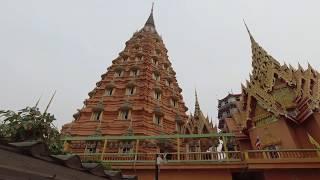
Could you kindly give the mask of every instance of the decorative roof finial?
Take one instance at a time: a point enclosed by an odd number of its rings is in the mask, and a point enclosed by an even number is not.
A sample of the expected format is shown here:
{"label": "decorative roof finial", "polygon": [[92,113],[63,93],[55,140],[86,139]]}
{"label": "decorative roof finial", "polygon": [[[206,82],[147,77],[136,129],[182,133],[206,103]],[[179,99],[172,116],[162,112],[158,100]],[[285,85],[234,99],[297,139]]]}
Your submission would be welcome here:
{"label": "decorative roof finial", "polygon": [[152,4],[151,12],[148,19],[147,20],[145,24],[145,26],[147,25],[151,25],[149,26],[155,27],[153,15],[153,13],[154,1]]}
{"label": "decorative roof finial", "polygon": [[154,3],[153,1],[152,4],[151,13],[153,13]]}
{"label": "decorative roof finial", "polygon": [[198,100],[197,91],[195,88],[195,107],[194,116],[199,116],[200,114],[200,110],[201,112],[200,107]]}
{"label": "decorative roof finial", "polygon": [[250,37],[250,39],[251,41],[255,41],[246,23],[244,19],[243,20],[244,24],[248,33]]}

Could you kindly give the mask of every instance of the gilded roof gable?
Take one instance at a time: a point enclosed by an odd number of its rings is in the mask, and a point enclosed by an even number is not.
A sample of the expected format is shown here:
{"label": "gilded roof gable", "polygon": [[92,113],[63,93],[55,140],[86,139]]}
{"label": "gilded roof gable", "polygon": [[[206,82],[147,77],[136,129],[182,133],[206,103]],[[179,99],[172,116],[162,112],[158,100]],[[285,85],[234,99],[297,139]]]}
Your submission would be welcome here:
{"label": "gilded roof gable", "polygon": [[[250,76],[250,80],[246,82],[246,86],[242,85],[243,95],[247,97],[243,99],[247,101],[243,103],[247,115],[247,119],[252,119],[252,112],[255,106],[254,103],[258,103],[262,107],[276,116],[282,116],[289,117],[297,123],[301,121],[301,118],[306,119],[315,109],[319,108],[319,94],[320,90],[319,73],[312,68],[308,63],[308,67],[305,71],[299,63],[298,65],[298,69],[293,68],[291,65],[287,66],[287,64],[280,65],[278,61],[270,55],[257,43],[246,25],[245,25],[249,34],[252,52],[252,73]],[[294,109],[299,107],[303,102],[307,102],[308,107],[306,112],[302,112]]]}

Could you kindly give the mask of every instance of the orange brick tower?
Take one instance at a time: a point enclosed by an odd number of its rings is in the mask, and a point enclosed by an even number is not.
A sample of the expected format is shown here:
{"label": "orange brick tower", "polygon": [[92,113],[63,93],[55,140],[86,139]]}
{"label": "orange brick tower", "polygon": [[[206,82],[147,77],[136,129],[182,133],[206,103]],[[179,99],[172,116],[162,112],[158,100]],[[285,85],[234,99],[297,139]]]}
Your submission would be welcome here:
{"label": "orange brick tower", "polygon": [[112,61],[112,65],[107,68],[107,72],[101,75],[101,80],[96,83],[96,87],[89,93],[89,98],[84,101],[84,107],[74,114],[74,121],[63,126],[62,133],[74,136],[88,136],[96,134],[103,135],[123,135],[127,134],[144,135],[173,134],[178,132],[187,119],[186,113],[187,109],[185,105],[181,94],[182,90],[178,85],[174,71],[168,58],[167,51],[163,42],[156,30],[153,17],[153,7],[151,13],[143,28],[139,31],[134,33],[132,38],[126,42],[126,46],[116,59]]}

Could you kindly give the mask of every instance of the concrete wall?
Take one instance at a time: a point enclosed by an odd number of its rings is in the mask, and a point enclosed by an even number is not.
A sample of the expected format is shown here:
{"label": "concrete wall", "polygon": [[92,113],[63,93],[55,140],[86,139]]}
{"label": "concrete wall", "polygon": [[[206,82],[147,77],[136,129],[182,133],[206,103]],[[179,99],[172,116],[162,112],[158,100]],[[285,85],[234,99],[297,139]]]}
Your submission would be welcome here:
{"label": "concrete wall", "polygon": [[[159,176],[159,180],[214,180],[232,180],[232,176],[229,170],[224,170],[226,169],[220,170],[211,170],[191,169],[178,169],[180,170],[174,169],[160,169]],[[154,169],[150,169],[146,170],[135,170],[137,171],[131,170],[123,170],[124,175],[125,174],[132,174],[137,175],[139,180],[153,180],[155,172]]]}
{"label": "concrete wall", "polygon": [[320,178],[320,173],[319,169],[309,169],[301,170],[292,169],[288,170],[265,170],[264,174],[265,180],[319,180]]}
{"label": "concrete wall", "polygon": [[320,143],[320,131],[319,133],[320,125],[320,114],[319,112],[315,112],[313,115],[302,124],[303,126],[310,135],[319,143]]}
{"label": "concrete wall", "polygon": [[[251,171],[243,172],[243,170],[233,170],[233,172],[227,169],[161,169],[159,173],[159,180],[233,180],[231,179],[238,180],[247,179],[249,178],[253,180],[320,180],[320,173],[319,169],[271,169],[267,170]],[[139,180],[153,180],[155,172],[154,169],[142,169],[138,170],[123,170],[123,173],[128,174],[133,174],[137,175]],[[261,173],[261,176],[253,175],[254,172],[258,172]],[[241,176],[235,176],[235,174],[242,174]],[[234,174],[234,178],[233,179],[232,174]],[[248,173],[244,175],[243,173]]]}
{"label": "concrete wall", "polygon": [[252,147],[255,148],[255,143],[257,136],[259,136],[262,142],[266,133],[266,129],[274,138],[280,138],[281,142],[280,146],[282,150],[283,149],[291,149],[298,148],[298,146],[296,140],[295,134],[292,128],[288,125],[284,119],[280,119],[277,121],[269,124],[265,126],[260,127],[256,127],[254,128],[249,131]]}

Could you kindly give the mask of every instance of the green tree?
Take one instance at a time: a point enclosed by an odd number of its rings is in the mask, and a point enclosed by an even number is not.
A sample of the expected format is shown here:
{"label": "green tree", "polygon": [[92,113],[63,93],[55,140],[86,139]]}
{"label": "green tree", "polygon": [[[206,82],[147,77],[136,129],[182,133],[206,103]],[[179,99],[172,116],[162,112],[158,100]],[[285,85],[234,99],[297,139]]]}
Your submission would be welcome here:
{"label": "green tree", "polygon": [[0,136],[5,139],[12,142],[25,141],[29,141],[34,140],[43,142],[48,145],[49,149],[52,154],[56,154],[61,153],[62,145],[60,142],[60,134],[56,127],[52,124],[55,119],[54,115],[46,112],[41,113],[39,109],[35,106],[36,107],[27,107],[17,112],[10,110],[0,110],[0,118],[1,122],[0,127]]}

